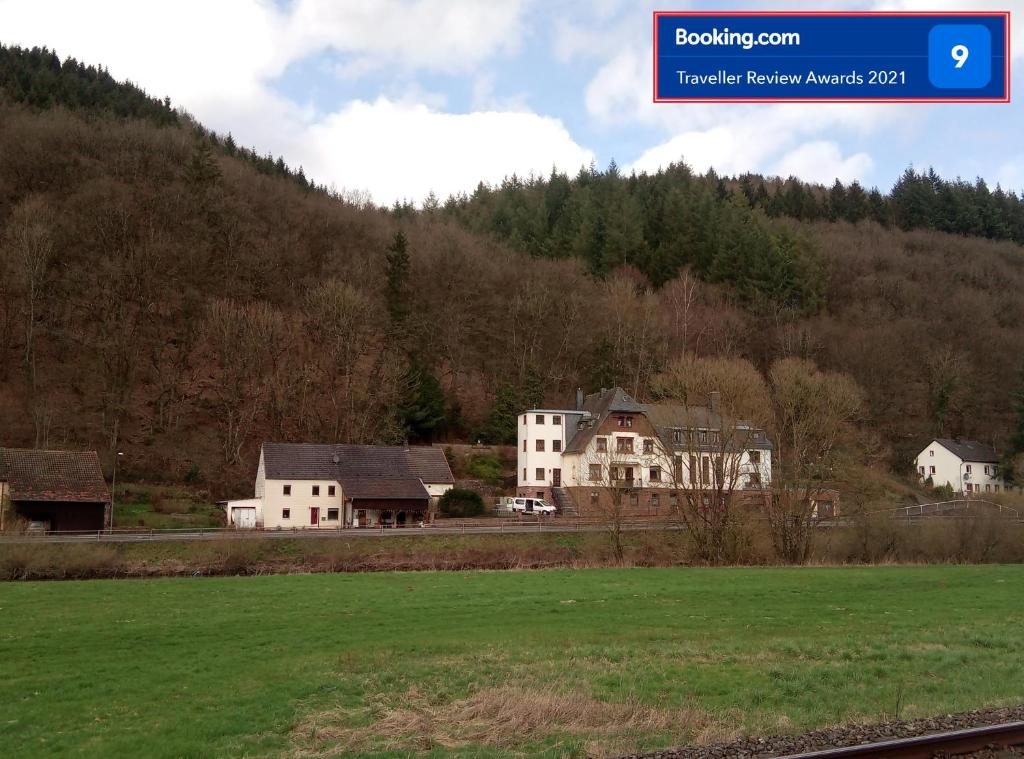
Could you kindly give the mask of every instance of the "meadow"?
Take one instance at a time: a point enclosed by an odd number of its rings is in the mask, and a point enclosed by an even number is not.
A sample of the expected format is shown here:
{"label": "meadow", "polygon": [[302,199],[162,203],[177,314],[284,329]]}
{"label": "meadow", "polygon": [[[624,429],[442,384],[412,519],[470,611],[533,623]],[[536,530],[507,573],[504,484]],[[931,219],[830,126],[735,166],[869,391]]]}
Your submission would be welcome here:
{"label": "meadow", "polygon": [[990,565],[817,568],[680,568],[388,573],[7,583],[0,585],[0,745],[4,756],[292,757],[337,756],[565,756],[610,755],[689,742],[710,742],[746,733],[789,732],[838,723],[916,716],[1024,701],[1024,567]]}

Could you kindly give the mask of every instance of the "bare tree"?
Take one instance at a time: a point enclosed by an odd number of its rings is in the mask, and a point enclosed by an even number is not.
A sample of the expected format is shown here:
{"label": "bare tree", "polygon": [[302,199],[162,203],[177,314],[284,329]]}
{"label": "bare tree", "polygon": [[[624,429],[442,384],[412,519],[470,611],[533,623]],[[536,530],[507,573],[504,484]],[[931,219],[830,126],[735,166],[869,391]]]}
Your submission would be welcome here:
{"label": "bare tree", "polygon": [[273,374],[279,367],[280,354],[288,349],[285,323],[281,314],[264,302],[242,305],[226,299],[217,299],[209,305],[204,323],[204,333],[206,348],[216,372],[210,381],[211,392],[220,421],[222,450],[225,462],[231,464],[239,463],[242,450],[262,409],[269,399]]}
{"label": "bare tree", "polygon": [[737,359],[701,359],[688,354],[672,364],[654,380],[654,392],[667,403],[652,405],[652,420],[664,437],[656,453],[659,457],[658,477],[670,490],[670,512],[691,537],[697,555],[708,564],[728,563],[737,560],[746,532],[743,506],[749,502],[763,503],[761,488],[771,480],[770,458],[763,429],[763,421],[768,402],[765,383],[751,363]]}
{"label": "bare tree", "polygon": [[594,439],[581,459],[580,479],[585,481],[589,500],[587,512],[594,514],[606,531],[615,562],[620,563],[624,560],[623,531],[630,510],[628,501],[635,487],[639,485],[639,474],[629,471],[637,458],[632,450],[616,450],[616,441],[633,439],[599,436]]}
{"label": "bare tree", "polygon": [[34,394],[37,379],[36,360],[36,333],[42,304],[44,299],[47,270],[53,255],[52,222],[52,213],[46,201],[38,196],[31,196],[14,208],[5,230],[4,245],[20,290],[23,310],[22,333],[24,342],[23,361],[31,389]]}
{"label": "bare tree", "polygon": [[805,563],[810,555],[813,531],[818,523],[832,514],[824,510],[825,495],[834,488],[854,443],[852,425],[862,408],[862,393],[853,380],[843,374],[821,372],[812,361],[789,358],[775,362],[769,373],[772,401],[770,431],[774,444],[774,471],[768,513],[774,550],[781,559],[790,563]]}

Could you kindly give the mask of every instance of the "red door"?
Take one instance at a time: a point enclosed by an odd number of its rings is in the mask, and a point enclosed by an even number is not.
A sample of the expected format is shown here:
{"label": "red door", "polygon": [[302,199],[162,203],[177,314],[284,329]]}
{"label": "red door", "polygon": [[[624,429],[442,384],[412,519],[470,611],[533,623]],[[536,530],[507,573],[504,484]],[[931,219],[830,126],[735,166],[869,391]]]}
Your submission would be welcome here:
{"label": "red door", "polygon": [[310,507],[310,526],[318,526],[319,520],[319,514],[320,510],[319,507]]}

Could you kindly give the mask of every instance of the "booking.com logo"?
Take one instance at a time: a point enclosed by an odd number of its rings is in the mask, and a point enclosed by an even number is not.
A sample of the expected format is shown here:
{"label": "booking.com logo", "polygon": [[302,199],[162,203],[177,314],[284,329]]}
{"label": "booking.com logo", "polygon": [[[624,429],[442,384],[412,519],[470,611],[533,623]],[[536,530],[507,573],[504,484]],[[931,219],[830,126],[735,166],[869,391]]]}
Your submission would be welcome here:
{"label": "booking.com logo", "polygon": [[720,30],[714,27],[711,31],[701,33],[688,31],[682,28],[677,28],[675,36],[676,46],[738,46],[748,50],[758,46],[795,46],[800,45],[800,34],[795,32],[765,32],[757,34],[750,32],[732,32],[727,28]]}

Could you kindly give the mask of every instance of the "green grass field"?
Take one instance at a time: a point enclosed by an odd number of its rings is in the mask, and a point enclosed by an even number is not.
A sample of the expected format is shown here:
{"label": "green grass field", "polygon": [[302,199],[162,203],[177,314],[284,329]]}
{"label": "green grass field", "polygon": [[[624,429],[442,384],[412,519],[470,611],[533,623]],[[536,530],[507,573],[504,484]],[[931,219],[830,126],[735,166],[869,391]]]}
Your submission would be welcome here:
{"label": "green grass field", "polygon": [[189,757],[246,756],[483,756],[612,754],[682,742],[724,739],[738,732],[786,732],[846,721],[913,716],[1024,701],[1024,566],[936,566],[820,569],[667,569],[318,575],[0,584],[0,751],[4,756]]}

